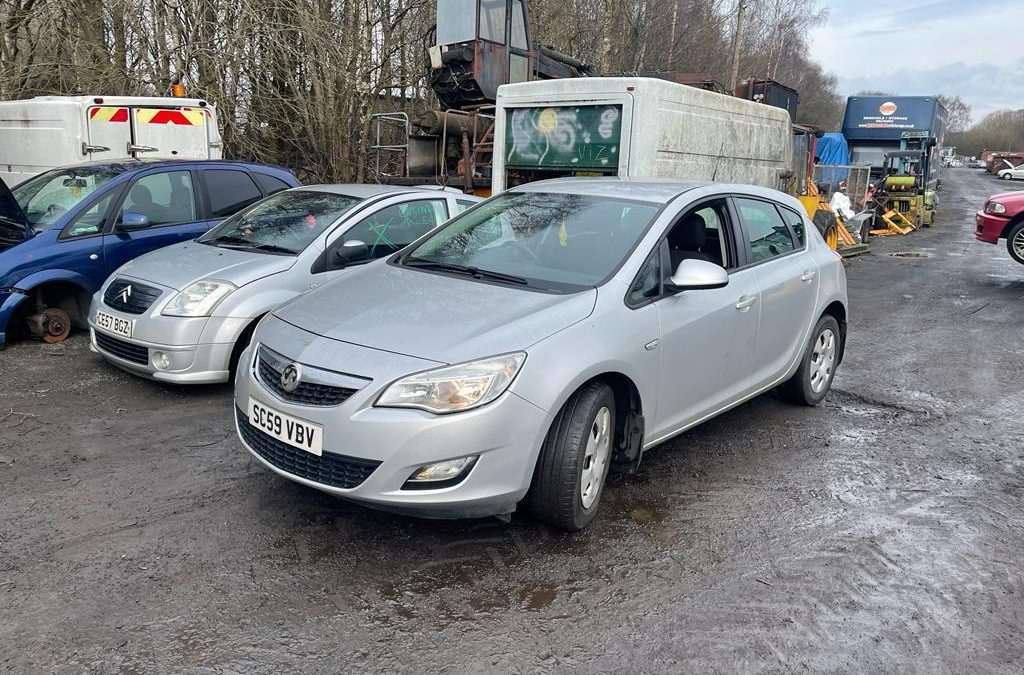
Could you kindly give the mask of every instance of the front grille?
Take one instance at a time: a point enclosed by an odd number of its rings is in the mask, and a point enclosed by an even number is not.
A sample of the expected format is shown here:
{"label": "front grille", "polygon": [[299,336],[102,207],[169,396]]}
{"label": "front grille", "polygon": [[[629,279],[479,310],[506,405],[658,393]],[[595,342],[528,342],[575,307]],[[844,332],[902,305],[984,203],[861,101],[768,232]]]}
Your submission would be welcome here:
{"label": "front grille", "polygon": [[315,406],[329,406],[338,405],[346,400],[358,390],[350,388],[300,381],[299,385],[291,392],[285,390],[281,383],[281,373],[265,356],[261,348],[257,366],[260,381],[283,400],[299,404]]}
{"label": "front grille", "polygon": [[162,293],[161,289],[136,282],[121,279],[117,279],[109,285],[104,294],[104,304],[123,312],[136,315],[144,313]]}
{"label": "front grille", "polygon": [[320,457],[288,445],[268,435],[251,424],[245,412],[236,407],[237,422],[242,437],[246,444],[262,458],[274,466],[290,474],[328,486],[346,489],[355,488],[366,480],[382,462],[350,457],[326,452]]}
{"label": "front grille", "polygon": [[102,350],[120,358],[143,365],[148,365],[149,361],[148,348],[144,346],[136,345],[96,330],[95,335],[97,346]]}

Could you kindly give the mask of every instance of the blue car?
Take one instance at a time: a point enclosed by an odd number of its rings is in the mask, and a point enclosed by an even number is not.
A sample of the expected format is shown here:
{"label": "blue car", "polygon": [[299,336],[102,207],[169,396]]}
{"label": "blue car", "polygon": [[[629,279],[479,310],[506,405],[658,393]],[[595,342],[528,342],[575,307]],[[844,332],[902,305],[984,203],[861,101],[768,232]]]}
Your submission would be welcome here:
{"label": "blue car", "polygon": [[91,298],[108,276],[124,263],[151,250],[195,238],[235,212],[275,192],[300,185],[294,175],[285,169],[243,162],[182,160],[129,160],[87,163],[50,170],[9,189],[0,179],[0,350],[5,346],[9,332],[23,330],[51,343],[66,339],[73,325],[87,329],[86,316]]}

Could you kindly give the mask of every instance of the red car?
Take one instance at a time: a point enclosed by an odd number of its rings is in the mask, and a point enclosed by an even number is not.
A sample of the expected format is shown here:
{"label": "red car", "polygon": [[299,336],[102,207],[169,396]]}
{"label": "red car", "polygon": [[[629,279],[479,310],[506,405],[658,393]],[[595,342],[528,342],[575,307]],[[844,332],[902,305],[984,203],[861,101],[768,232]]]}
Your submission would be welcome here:
{"label": "red car", "polygon": [[987,243],[998,244],[1000,239],[1006,239],[1008,252],[1018,263],[1024,264],[1024,191],[993,194],[986,201],[982,210],[976,214],[976,238]]}

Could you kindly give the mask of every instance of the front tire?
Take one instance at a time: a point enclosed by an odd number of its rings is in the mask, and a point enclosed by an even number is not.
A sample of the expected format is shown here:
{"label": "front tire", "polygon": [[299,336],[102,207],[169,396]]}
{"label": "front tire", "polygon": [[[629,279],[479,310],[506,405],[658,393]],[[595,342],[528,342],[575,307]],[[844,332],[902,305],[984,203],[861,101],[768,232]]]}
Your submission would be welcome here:
{"label": "front tire", "polygon": [[1011,173],[1007,172],[1001,176],[1002,179],[1007,181],[1012,180],[1012,176]]}
{"label": "front tire", "polygon": [[593,520],[597,513],[614,446],[615,420],[615,400],[612,390],[604,383],[594,381],[573,394],[556,417],[542,447],[527,500],[530,511],[538,520],[559,528],[571,531],[581,530]]}
{"label": "front tire", "polygon": [[1021,221],[1010,230],[1007,236],[1007,248],[1010,255],[1017,263],[1024,264],[1024,221]]}
{"label": "front tire", "polygon": [[816,406],[825,398],[832,384],[842,345],[842,338],[838,323],[832,315],[825,315],[820,318],[815,327],[797,371],[789,380],[779,387],[780,396],[788,402],[810,406]]}

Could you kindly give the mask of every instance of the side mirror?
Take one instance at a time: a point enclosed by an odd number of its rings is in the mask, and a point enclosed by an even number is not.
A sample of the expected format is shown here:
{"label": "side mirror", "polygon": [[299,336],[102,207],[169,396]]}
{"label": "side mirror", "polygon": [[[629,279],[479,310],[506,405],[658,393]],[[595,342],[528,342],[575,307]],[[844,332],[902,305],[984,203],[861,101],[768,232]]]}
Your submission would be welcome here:
{"label": "side mirror", "polygon": [[703,290],[721,288],[727,286],[729,282],[729,276],[727,271],[718,265],[710,262],[694,259],[686,259],[680,263],[675,273],[670,279],[667,285],[669,292],[680,292],[688,290]]}
{"label": "side mirror", "polygon": [[334,248],[333,255],[333,262],[338,265],[344,266],[363,259],[369,254],[369,246],[364,242],[356,240],[346,241],[342,246]]}
{"label": "side mirror", "polygon": [[131,212],[126,212],[121,215],[119,222],[115,225],[115,229],[122,232],[128,232],[138,230],[145,229],[151,226],[151,222],[149,217],[143,214]]}

